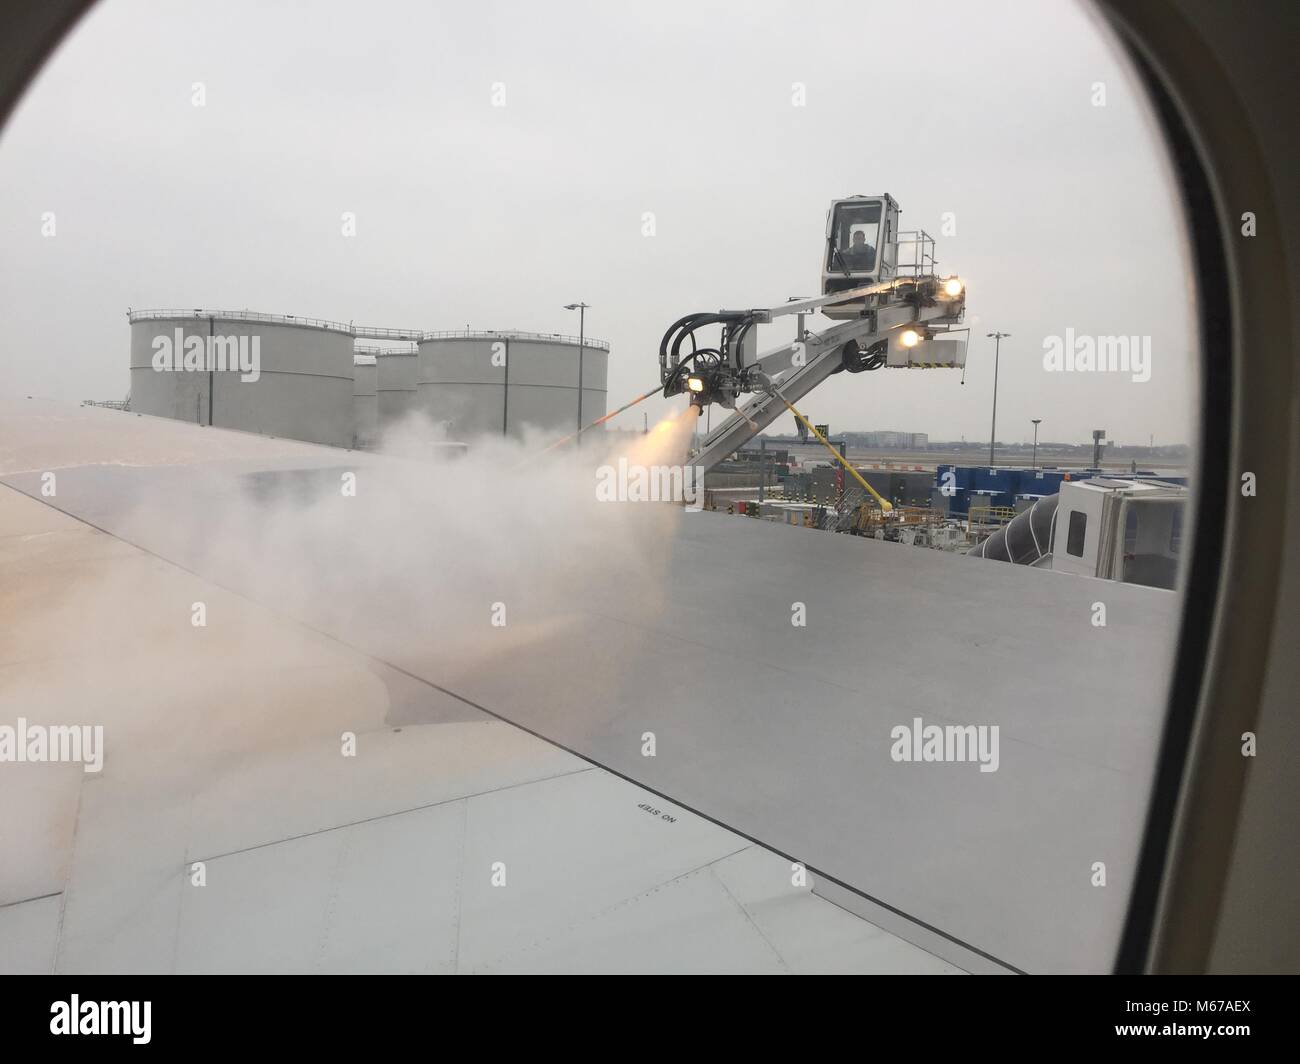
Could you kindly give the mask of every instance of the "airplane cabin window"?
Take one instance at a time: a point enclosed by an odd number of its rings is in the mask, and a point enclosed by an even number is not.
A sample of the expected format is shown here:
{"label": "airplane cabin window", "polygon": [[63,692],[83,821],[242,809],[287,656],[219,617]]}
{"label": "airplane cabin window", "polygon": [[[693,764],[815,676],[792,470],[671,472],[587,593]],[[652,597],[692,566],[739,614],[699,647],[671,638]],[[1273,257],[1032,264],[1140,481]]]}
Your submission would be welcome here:
{"label": "airplane cabin window", "polygon": [[[1202,363],[1186,221],[1154,104],[1106,24],[1075,0],[872,6],[888,109],[863,96],[859,66],[825,66],[818,49],[864,19],[858,0],[799,6],[698,5],[502,4],[101,0],[49,57],[0,137],[0,306],[9,343],[0,376],[0,585],[11,592],[0,728],[81,726],[104,771],[0,763],[0,866],[0,909],[50,971],[1105,972],[1115,963],[1149,808],[1184,606],[1182,514],[1196,497]],[[206,887],[176,877],[206,858]]]}

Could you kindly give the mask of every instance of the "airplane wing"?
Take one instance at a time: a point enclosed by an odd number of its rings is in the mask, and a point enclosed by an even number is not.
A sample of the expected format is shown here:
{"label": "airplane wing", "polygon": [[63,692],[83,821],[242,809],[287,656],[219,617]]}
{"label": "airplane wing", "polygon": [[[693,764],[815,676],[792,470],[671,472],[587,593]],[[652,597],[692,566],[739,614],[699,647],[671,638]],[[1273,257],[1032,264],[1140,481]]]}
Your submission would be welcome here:
{"label": "airplane wing", "polygon": [[[102,765],[7,763],[0,772],[0,812],[7,859],[0,868],[0,971],[906,971],[1105,970],[1115,952],[1159,731],[1178,600],[1167,592],[974,563],[956,555],[663,507],[596,504],[587,473],[506,454],[438,462],[352,452],[92,408],[18,399],[4,405],[0,501],[3,615],[1,724],[103,726]],[[930,769],[892,757],[897,727],[1000,724],[997,771],[969,764]],[[1111,868],[1110,890],[1089,883],[1095,860]],[[1107,627],[1089,623],[1098,596],[1109,604]]]}

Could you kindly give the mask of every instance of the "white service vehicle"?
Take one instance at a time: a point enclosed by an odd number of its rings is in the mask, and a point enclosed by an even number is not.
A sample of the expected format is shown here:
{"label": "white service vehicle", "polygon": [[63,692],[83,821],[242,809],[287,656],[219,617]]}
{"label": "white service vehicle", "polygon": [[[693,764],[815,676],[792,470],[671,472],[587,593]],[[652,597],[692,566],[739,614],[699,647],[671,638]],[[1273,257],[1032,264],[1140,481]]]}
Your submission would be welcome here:
{"label": "white service vehicle", "polygon": [[1185,486],[1159,481],[1096,476],[1087,480],[1062,482],[1059,494],[1043,498],[967,553],[973,556],[1158,588],[1172,589],[1175,585],[1181,552],[1184,513],[1189,493]]}

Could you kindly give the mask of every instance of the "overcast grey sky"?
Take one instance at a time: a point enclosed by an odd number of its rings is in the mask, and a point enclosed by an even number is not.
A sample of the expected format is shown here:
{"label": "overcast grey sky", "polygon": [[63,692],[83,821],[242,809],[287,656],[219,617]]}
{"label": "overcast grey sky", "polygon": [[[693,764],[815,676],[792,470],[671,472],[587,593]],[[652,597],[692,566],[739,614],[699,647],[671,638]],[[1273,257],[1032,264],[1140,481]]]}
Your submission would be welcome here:
{"label": "overcast grey sky", "polygon": [[[936,438],[988,438],[993,329],[1005,330],[998,401],[999,439],[1027,441],[1039,416],[1044,440],[1084,440],[1097,427],[1121,443],[1188,441],[1195,394],[1193,300],[1177,203],[1146,107],[1097,23],[1073,0],[1033,2],[592,3],[102,0],[42,73],[0,140],[0,302],[6,330],[0,393],[118,399],[128,390],[128,306],[241,308],[424,329],[490,328],[577,332],[563,303],[588,301],[588,334],[612,341],[610,408],[657,381],[657,340],[670,321],[690,311],[768,305],[817,291],[827,203],[835,196],[889,192],[901,203],[903,226],[936,234],[940,265],[967,278],[974,334],[965,387],[956,372],[886,371],[834,378],[805,401],[806,413],[837,428],[921,430]],[[1075,334],[1151,336],[1152,377],[1043,372],[1044,337]],[[357,236],[341,236],[341,212],[356,212]],[[944,211],[956,214],[956,235],[939,236]],[[42,236],[42,213],[55,213],[56,236]],[[792,105],[794,82],[806,84],[806,107]],[[193,82],[205,83],[206,107],[193,106]],[[656,235],[643,236],[643,212],[654,212]],[[493,83],[504,84],[505,107],[493,106]],[[1105,106],[1093,106],[1096,82],[1105,83]]]}

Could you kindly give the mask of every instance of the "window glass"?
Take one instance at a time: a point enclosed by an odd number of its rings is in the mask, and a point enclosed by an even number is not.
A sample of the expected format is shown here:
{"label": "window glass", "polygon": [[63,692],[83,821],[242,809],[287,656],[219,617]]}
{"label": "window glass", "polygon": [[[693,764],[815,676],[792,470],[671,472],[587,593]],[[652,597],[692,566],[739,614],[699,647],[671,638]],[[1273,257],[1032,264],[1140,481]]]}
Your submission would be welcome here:
{"label": "window glass", "polygon": [[[1107,31],[1073,0],[1004,5],[946,3],[927,17],[924,91],[908,92],[907,120],[865,123],[866,88],[917,85],[917,53],[899,48],[788,70],[791,41],[837,41],[862,21],[860,3],[775,6],[736,36],[752,4],[583,5],[357,4],[177,3],[101,0],[55,53],[0,135],[0,300],[9,345],[0,364],[0,520],[20,509],[33,535],[6,538],[0,583],[24,607],[4,662],[52,725],[106,725],[108,779],[76,789],[72,773],[0,774],[0,840],[12,882],[67,867],[66,898],[94,896],[55,941],[45,900],[6,909],[7,942],[49,942],[40,969],[150,967],[404,970],[414,964],[402,915],[419,905],[420,937],[464,942],[443,967],[477,970],[1108,970],[1115,956],[1142,843],[1181,616],[1179,522],[1150,500],[1132,529],[1096,473],[1196,482],[1201,357],[1182,202],[1156,118]],[[888,364],[891,330],[937,311],[902,283],[887,298],[745,324],[744,347],[799,413],[749,419],[767,399],[722,372],[697,404],[664,393],[654,345],[670,322],[869,285],[901,260],[961,282],[965,308],[904,366]],[[160,853],[227,854],[202,905],[136,914]],[[734,318],[677,338],[696,375],[723,367]],[[331,786],[339,734],[363,735],[355,766],[384,785]],[[913,40],[916,9],[873,6],[869,39]],[[66,516],[124,541],[115,551],[39,536]],[[364,927],[328,952],[281,915],[315,926]],[[170,817],[179,765],[196,814],[189,834]],[[346,890],[318,891],[294,871],[319,858]],[[1098,573],[1086,536],[1136,555]],[[61,821],[69,793],[80,812],[74,839],[27,828]],[[140,548],[185,573],[181,585],[131,561]],[[201,361],[235,346],[245,370],[209,372]],[[697,78],[654,77],[666,50]],[[731,432],[736,453],[700,458],[712,436]],[[409,872],[411,853],[437,865],[436,883]],[[858,474],[831,462],[813,423]],[[188,616],[223,587],[221,607]],[[589,767],[565,776],[569,750]]]}
{"label": "window glass", "polygon": [[1124,554],[1129,555],[1136,553],[1138,533],[1138,506],[1131,503],[1126,506],[1125,513]]}
{"label": "window glass", "polygon": [[837,209],[832,233],[833,245],[828,251],[828,269],[832,271],[871,272],[875,266],[878,243],[881,213],[881,204],[877,202],[859,204],[841,204]]}
{"label": "window glass", "polygon": [[1072,511],[1069,520],[1067,543],[1067,554],[1078,557],[1083,556],[1087,522],[1087,515],[1081,511]]}

